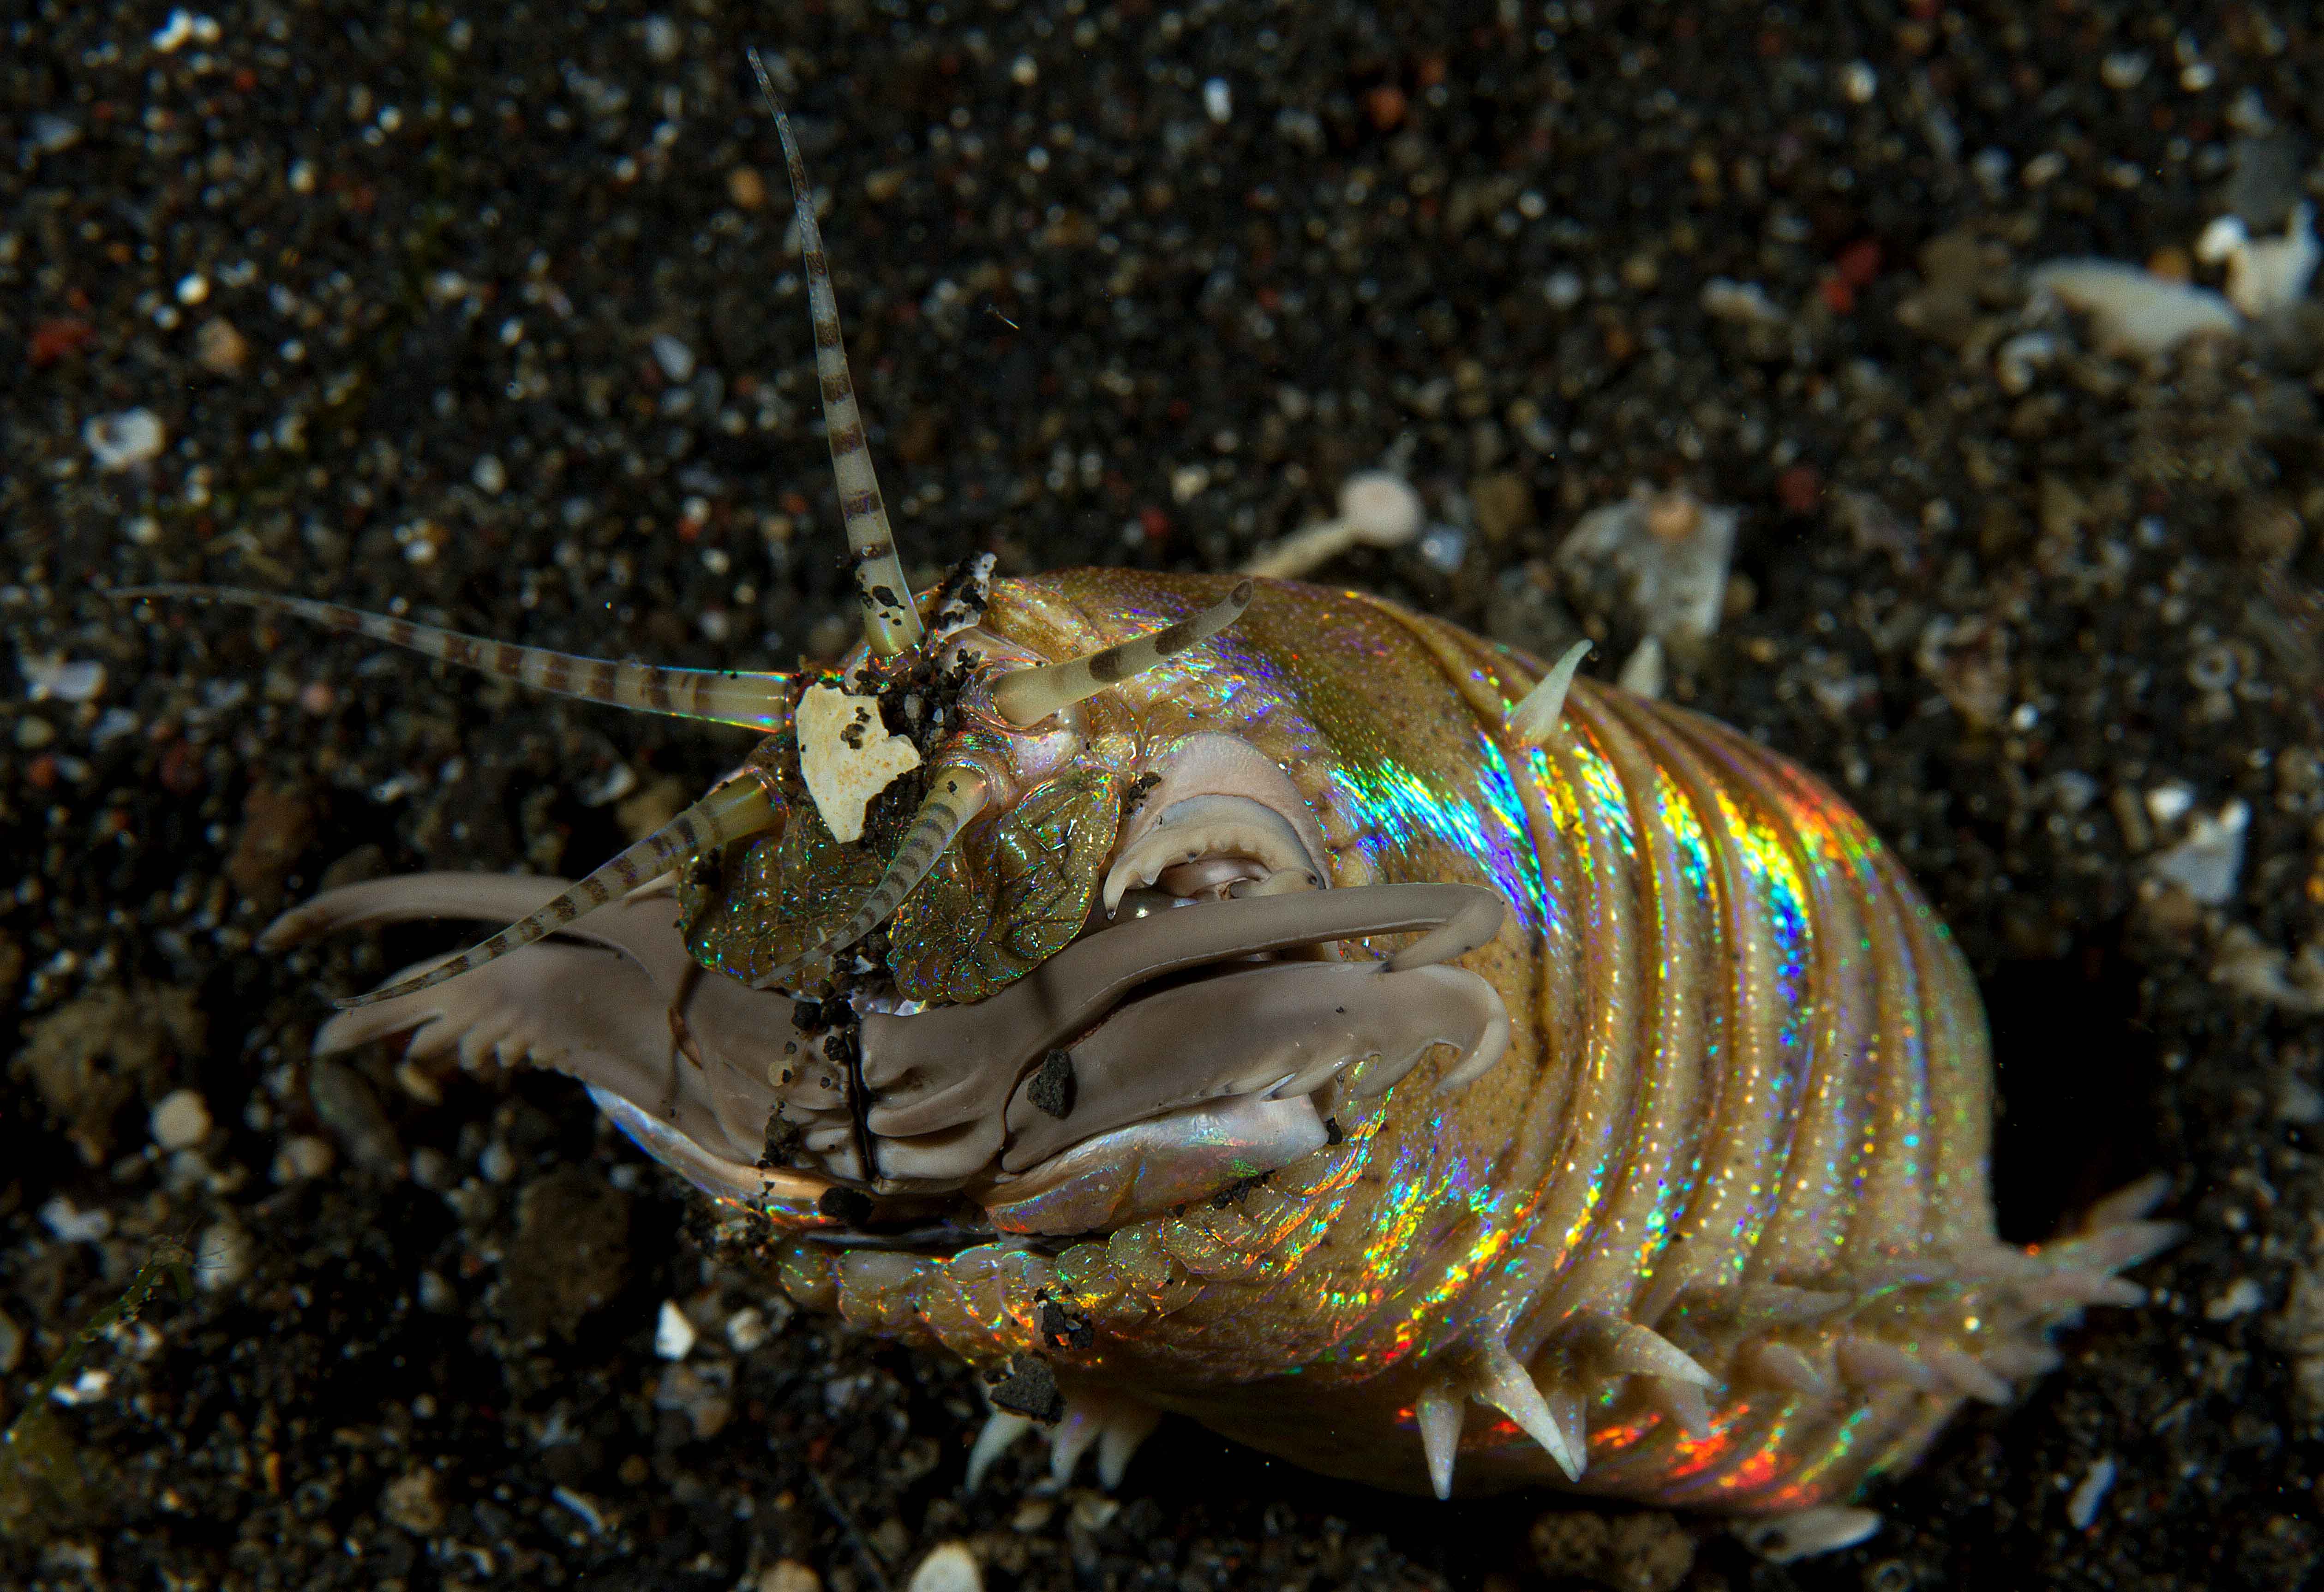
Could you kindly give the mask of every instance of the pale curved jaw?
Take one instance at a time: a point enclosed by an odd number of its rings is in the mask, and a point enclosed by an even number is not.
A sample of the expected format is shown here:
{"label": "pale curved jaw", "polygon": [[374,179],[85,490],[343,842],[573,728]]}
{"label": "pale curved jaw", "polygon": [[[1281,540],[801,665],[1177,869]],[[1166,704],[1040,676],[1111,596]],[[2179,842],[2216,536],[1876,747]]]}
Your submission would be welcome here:
{"label": "pale curved jaw", "polygon": [[[1334,1089],[1355,1100],[1384,1092],[1441,1042],[1462,1052],[1439,1086],[1465,1082],[1500,1057],[1509,1020],[1489,982],[1441,964],[1492,938],[1506,914],[1499,897],[1477,886],[1406,884],[1201,903],[1112,926],[1085,937],[983,1003],[862,1018],[860,1092],[791,1021],[791,1001],[696,967],[687,955],[667,890],[639,891],[539,943],[446,983],[334,1017],[316,1035],[318,1054],[410,1030],[410,1053],[546,1064],[578,1078],[632,1138],[716,1198],[748,1204],[790,1226],[829,1226],[817,1200],[844,1182],[898,1197],[964,1191],[1003,1231],[1084,1232],[1153,1211],[1302,1158],[1328,1136],[1315,1101]],[[336,928],[435,916],[503,920],[530,911],[558,880],[436,873],[375,881],[327,893],[277,921],[263,943],[275,950]],[[1244,962],[1255,955],[1381,934],[1420,935],[1387,961]],[[822,1124],[803,1139],[819,1171],[759,1168],[770,1118],[785,1104]],[[861,1100],[877,1176],[863,1177],[849,1100]]]}

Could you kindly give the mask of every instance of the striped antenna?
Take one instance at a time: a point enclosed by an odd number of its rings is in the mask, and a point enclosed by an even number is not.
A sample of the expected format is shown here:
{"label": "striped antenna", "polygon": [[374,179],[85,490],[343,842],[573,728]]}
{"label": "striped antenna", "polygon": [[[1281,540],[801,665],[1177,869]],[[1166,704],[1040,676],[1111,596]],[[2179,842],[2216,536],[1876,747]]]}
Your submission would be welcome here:
{"label": "striped antenna", "polygon": [[719,786],[659,830],[632,846],[520,922],[425,973],[335,1004],[342,1009],[358,1008],[439,985],[543,938],[624,893],[662,875],[694,856],[775,826],[778,816],[766,787],[756,774],[746,772]]}
{"label": "striped antenna", "polygon": [[1224,630],[1247,609],[1254,597],[1254,584],[1247,578],[1237,584],[1227,598],[1191,618],[1080,658],[1015,671],[1002,676],[993,688],[995,705],[1010,723],[1022,729],[1038,723],[1058,711],[1151,668]]}
{"label": "striped antenna", "polygon": [[158,584],[116,589],[107,594],[121,600],[171,598],[232,603],[300,618],[326,627],[405,648],[442,662],[467,667],[558,694],[627,709],[770,732],[789,722],[788,675],[676,668],[591,658],[479,638],[330,603],[248,589],[190,584]]}
{"label": "striped antenna", "polygon": [[786,159],[800,236],[828,444],[870,649],[876,657],[892,657],[918,644],[924,630],[894,547],[845,354],[835,292],[816,222],[804,162],[762,58],[754,47],[746,53],[773,117]]}
{"label": "striped antenna", "polygon": [[982,808],[988,795],[986,778],[971,766],[958,765],[939,768],[931,778],[931,787],[913,824],[873,891],[847,923],[794,961],[777,968],[755,982],[756,989],[776,989],[812,964],[832,962],[892,915],[935,866],[958,831]]}

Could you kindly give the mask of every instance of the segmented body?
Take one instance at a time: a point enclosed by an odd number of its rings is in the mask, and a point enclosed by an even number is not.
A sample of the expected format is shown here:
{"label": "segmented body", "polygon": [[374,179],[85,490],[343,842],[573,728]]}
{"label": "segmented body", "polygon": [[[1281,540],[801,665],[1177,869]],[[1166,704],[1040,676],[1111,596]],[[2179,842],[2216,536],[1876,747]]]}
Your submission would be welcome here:
{"label": "segmented body", "polygon": [[2030,1250],[1997,1240],[1987,1189],[1991,1066],[1973,981],[1914,885],[1842,802],[1795,766],[1708,719],[1555,672],[1443,622],[1363,594],[1278,582],[1078,569],[990,584],[987,557],[915,601],[887,530],[811,207],[798,206],[835,474],[864,617],[864,646],[819,676],[645,669],[528,651],[297,600],[208,588],[152,590],[272,607],[595,701],[771,731],[737,773],[659,832],[540,905],[546,881],[426,874],[334,889],[275,925],[270,948],[340,925],[431,915],[519,921],[473,951],[407,971],[323,1026],[320,1053],[406,1031],[410,1055],[492,1054],[569,1071],[646,1149],[770,1226],[765,1251],[795,1299],[983,1369],[996,1405],[970,1477],[1031,1417],[1052,1422],[1060,1476],[1095,1441],[1109,1481],[1164,1410],[1323,1472],[1439,1495],[1530,1482],[1787,1521],[1789,1552],[1854,1540],[1874,1517],[1826,1506],[1914,1457],[1965,1397],[1998,1401],[2053,1361],[2045,1330],[2077,1306],[2142,1297],[2112,1274],[2172,1241],[2150,1182],[2099,1206],[2083,1235]]}
{"label": "segmented body", "polygon": [[[943,1258],[788,1246],[781,1273],[793,1293],[863,1326],[991,1363],[1016,1353],[1046,1355],[1066,1386],[1114,1387],[1319,1469],[1410,1488],[1425,1482],[1412,1407],[1430,1378],[1460,1377],[1485,1339],[1589,1406],[1590,1490],[1732,1509],[1789,1509],[1834,1495],[1916,1450],[1961,1394],[1949,1379],[1924,1392],[1892,1374],[1858,1391],[1832,1354],[1854,1339],[2025,1358],[2024,1312],[1978,1302],[2018,1260],[1995,1240],[1985,1180],[1990,1101],[1984,1021],[1965,965],[1908,879],[1843,803],[1799,768],[1710,720],[1611,690],[1577,684],[1562,732],[1539,750],[1512,743],[1501,725],[1539,667],[1450,626],[1354,594],[1271,586],[1210,660],[1127,693],[1125,736],[1229,726],[1285,765],[1323,827],[1338,884],[1448,879],[1489,886],[1515,908],[1499,939],[1464,962],[1493,980],[1517,1021],[1511,1053],[1483,1080],[1440,1098],[1413,1080],[1344,1129],[1347,1141],[1231,1197],[1140,1222],[1049,1256],[996,1245]],[[1081,651],[1179,612],[1215,583],[1088,570],[1001,585],[986,624],[1051,653]],[[1722,1378],[1698,1436],[1654,1400],[1655,1379],[1607,1375],[1597,1350],[1621,1321],[1657,1327]],[[1463,1486],[1554,1476],[1547,1456],[1506,1420],[1473,1428],[1460,1451]],[[1821,1395],[1752,1379],[1743,1369],[1766,1343],[1794,1345],[1830,1386]],[[1045,1302],[1094,1330],[1044,1334]]]}

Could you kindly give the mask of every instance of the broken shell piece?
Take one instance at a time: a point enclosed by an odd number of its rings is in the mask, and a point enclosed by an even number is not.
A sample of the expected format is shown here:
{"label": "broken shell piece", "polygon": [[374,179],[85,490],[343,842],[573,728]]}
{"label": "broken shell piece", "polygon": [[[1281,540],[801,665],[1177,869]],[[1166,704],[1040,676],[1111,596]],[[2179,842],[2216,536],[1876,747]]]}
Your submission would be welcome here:
{"label": "broken shell piece", "polygon": [[2097,348],[2104,354],[2157,356],[2198,335],[2233,336],[2241,329],[2241,321],[2226,299],[2215,291],[2160,277],[2137,266],[2104,259],[2079,258],[2052,262],[2032,272],[2032,285],[2069,308],[2089,315]]}
{"label": "broken shell piece", "polygon": [[1421,528],[1425,511],[1417,492],[1400,477],[1383,470],[1353,474],[1341,488],[1336,519],[1304,529],[1260,553],[1243,566],[1243,573],[1273,578],[1299,579],[1359,545],[1390,548],[1409,543]]}
{"label": "broken shell piece", "polygon": [[2200,815],[2191,823],[2186,839],[2153,860],[2152,868],[2157,876],[2185,889],[2200,905],[2216,906],[2227,901],[2235,893],[2243,861],[2250,811],[2246,803],[2236,798],[2224,805],[2216,816]]}
{"label": "broken shell piece", "polygon": [[1560,568],[1586,585],[1598,585],[1611,575],[1624,602],[1649,635],[1667,643],[1697,643],[1715,632],[1720,617],[1739,515],[1736,510],[1705,503],[1683,488],[1656,493],[1639,488],[1626,501],[1592,511],[1577,522],[1556,554]]}
{"label": "broken shell piece", "polygon": [[899,776],[918,767],[923,759],[908,738],[886,732],[876,699],[854,695],[831,685],[819,683],[807,689],[795,716],[802,776],[821,817],[835,839],[847,843],[861,839],[869,803]]}

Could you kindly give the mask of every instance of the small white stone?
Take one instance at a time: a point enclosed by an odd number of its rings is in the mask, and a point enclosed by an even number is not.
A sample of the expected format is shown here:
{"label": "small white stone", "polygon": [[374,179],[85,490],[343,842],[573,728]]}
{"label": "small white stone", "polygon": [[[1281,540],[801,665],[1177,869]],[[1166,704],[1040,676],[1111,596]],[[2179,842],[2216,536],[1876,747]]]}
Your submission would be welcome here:
{"label": "small white stone", "polygon": [[980,1565],[966,1544],[956,1540],[939,1544],[915,1568],[907,1592],[982,1592],[983,1582]]}
{"label": "small white stone", "polygon": [[2144,804],[2150,816],[2157,824],[2166,825],[2173,824],[2190,811],[2194,804],[2194,794],[2190,787],[2177,781],[2172,781],[2152,788],[2144,794]]}
{"label": "small white stone", "polygon": [[1214,124],[1224,124],[1232,118],[1232,101],[1231,87],[1223,78],[1214,77],[1206,80],[1204,89],[1204,97],[1206,114]]}
{"label": "small white stone", "polygon": [[1840,78],[1842,93],[1850,103],[1860,105],[1868,103],[1877,92],[1878,81],[1877,71],[1868,61],[1858,60],[1850,62],[1841,69]]}
{"label": "small white stone", "polygon": [[665,63],[676,59],[683,46],[683,37],[678,25],[668,16],[656,14],[648,16],[643,23],[644,41],[647,52],[653,60]]}
{"label": "small white stone", "polygon": [[886,732],[876,699],[854,696],[834,686],[818,682],[805,692],[794,720],[800,753],[801,774],[819,814],[835,839],[847,843],[861,839],[869,802],[900,775],[918,767],[923,759],[908,738]]}
{"label": "small white stone", "polygon": [[690,1352],[697,1339],[696,1330],[675,1302],[665,1300],[660,1306],[654,1339],[655,1351],[659,1357],[673,1361],[683,1360]]}
{"label": "small white stone", "polygon": [[152,1107],[149,1114],[149,1129],[155,1143],[163,1149],[173,1151],[192,1148],[208,1136],[212,1121],[204,1099],[194,1090],[180,1088],[169,1093]]}
{"label": "small white stone", "polygon": [[657,334],[650,341],[651,353],[665,377],[672,383],[683,383],[689,380],[696,367],[696,354],[686,343],[669,334]]}
{"label": "small white stone", "polygon": [[490,495],[497,495],[506,489],[508,478],[505,467],[495,455],[486,454],[478,458],[472,468],[471,480],[477,489]]}

